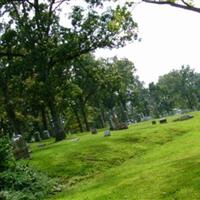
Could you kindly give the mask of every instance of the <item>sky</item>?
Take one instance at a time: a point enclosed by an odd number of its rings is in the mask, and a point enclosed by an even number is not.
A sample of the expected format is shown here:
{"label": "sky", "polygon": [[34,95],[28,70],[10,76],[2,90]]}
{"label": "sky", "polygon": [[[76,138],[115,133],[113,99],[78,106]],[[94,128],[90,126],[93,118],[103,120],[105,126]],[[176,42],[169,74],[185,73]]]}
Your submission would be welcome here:
{"label": "sky", "polygon": [[146,85],[151,82],[157,82],[159,76],[163,75],[169,72],[173,69],[180,69],[182,65],[190,65],[196,72],[200,72],[200,14],[193,12],[167,6],[155,5],[143,3],[137,5],[133,11],[133,18],[138,23],[139,29],[139,37],[142,39],[141,42],[134,42],[123,48],[110,50],[102,49],[96,51],[95,55],[98,57],[108,57],[117,56],[121,58],[125,57],[134,62],[136,69],[141,81],[144,81]]}

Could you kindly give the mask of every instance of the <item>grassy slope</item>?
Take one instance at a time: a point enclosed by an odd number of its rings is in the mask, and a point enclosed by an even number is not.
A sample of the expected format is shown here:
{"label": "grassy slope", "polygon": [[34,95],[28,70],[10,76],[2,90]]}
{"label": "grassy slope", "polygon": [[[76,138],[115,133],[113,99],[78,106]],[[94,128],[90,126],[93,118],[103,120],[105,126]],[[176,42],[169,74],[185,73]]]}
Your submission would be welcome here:
{"label": "grassy slope", "polygon": [[30,164],[41,170],[45,171],[52,176],[60,176],[63,182],[64,186],[63,192],[57,195],[52,197],[52,199],[89,200],[141,200],[178,199],[182,200],[187,199],[200,199],[200,113],[194,113],[195,118],[184,122],[171,122],[172,118],[170,119],[168,124],[160,125],[151,125],[151,121],[131,126],[128,130],[113,132],[111,137],[104,138],[102,133],[95,135],[86,134],[77,136],[81,139],[75,142],[68,139],[59,143],[52,143],[52,141],[47,141],[47,145],[40,150],[35,143],[32,147],[34,152]]}

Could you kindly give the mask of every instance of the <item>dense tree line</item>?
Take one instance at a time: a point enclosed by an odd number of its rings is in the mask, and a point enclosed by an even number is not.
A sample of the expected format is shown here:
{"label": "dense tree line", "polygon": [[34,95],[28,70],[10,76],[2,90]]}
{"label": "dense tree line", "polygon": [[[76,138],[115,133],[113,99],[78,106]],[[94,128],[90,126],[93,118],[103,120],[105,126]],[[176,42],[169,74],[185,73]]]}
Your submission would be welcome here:
{"label": "dense tree line", "polygon": [[[122,122],[139,121],[146,116],[157,117],[172,113],[174,109],[199,109],[199,93],[198,88],[200,83],[199,75],[187,66],[179,70],[175,70],[161,77],[157,83],[151,83],[147,89],[135,74],[135,68],[133,63],[126,59],[95,59],[91,52],[99,48],[106,48],[122,47],[128,42],[137,38],[136,30],[137,24],[132,20],[130,9],[132,4],[128,3],[109,6],[109,1],[104,5],[105,1],[84,1],[82,6],[74,4],[70,1],[41,1],[37,0],[9,1],[5,0],[0,3],[1,14],[0,55],[0,119],[1,129],[10,134],[22,134],[28,139],[38,131],[42,134],[44,130],[49,130],[50,134],[55,137],[57,141],[64,139],[67,132],[78,132],[88,131],[93,127],[99,128],[109,126],[113,129],[116,122]],[[63,26],[60,19],[61,9],[66,9],[66,22]]]}
{"label": "dense tree line", "polygon": [[[55,97],[54,101],[56,105],[56,111],[61,122],[61,125],[65,133],[70,132],[79,132],[88,131],[92,128],[102,128],[107,126],[114,127],[116,120],[120,122],[127,122],[130,117],[129,109],[128,105],[130,101],[134,101],[134,107],[139,100],[134,99],[140,92],[142,85],[135,74],[135,68],[133,63],[126,59],[119,59],[115,58],[107,59],[101,59],[97,60],[92,54],[85,54],[69,62],[67,68],[57,76],[54,75],[52,79],[55,85]],[[49,130],[52,136],[54,136],[54,125],[50,109],[45,99],[49,94],[43,89],[43,84],[37,81],[37,76],[29,77],[23,80],[16,80],[17,76],[15,78],[11,78],[8,84],[9,92],[9,104],[7,105],[7,99],[2,90],[2,94],[1,99],[3,103],[1,106],[1,113],[2,125],[6,126],[5,130],[10,132],[10,136],[14,133],[18,134],[22,134],[28,139],[35,134],[34,133],[39,131],[41,136],[44,130]],[[8,106],[9,110],[5,107]],[[12,113],[10,114],[10,109]]]}
{"label": "dense tree line", "polygon": [[[117,3],[110,5],[110,1],[103,0],[93,1],[88,0],[76,2],[68,0],[63,0],[59,1],[53,0],[46,1],[34,0],[11,1],[3,0],[0,4],[1,26],[0,45],[0,75],[1,111],[1,124],[6,130],[10,129],[10,133],[21,134],[43,129],[50,129],[57,141],[61,140],[65,138],[65,131],[63,126],[69,126],[66,122],[72,118],[77,118],[80,130],[89,129],[87,114],[93,111],[90,105],[92,89],[99,90],[95,86],[99,80],[98,70],[95,71],[96,62],[91,59],[89,61],[81,56],[87,54],[98,48],[111,48],[124,46],[128,41],[132,41],[135,37],[137,24],[133,21],[130,10],[132,4],[124,2],[124,5]],[[90,92],[85,84],[89,84],[91,90]],[[61,22],[60,15],[65,15]],[[83,69],[79,67],[84,65],[88,66]],[[90,71],[91,65],[93,65],[94,70]],[[89,76],[84,79],[84,74]],[[85,127],[83,127],[82,117],[84,122]]]}
{"label": "dense tree line", "polygon": [[155,116],[171,114],[176,110],[198,110],[200,105],[200,93],[199,89],[200,79],[200,74],[195,72],[195,71],[188,66],[182,66],[180,70],[173,70],[167,74],[161,76],[156,84],[152,83],[149,86],[149,95],[152,107],[152,114]]}

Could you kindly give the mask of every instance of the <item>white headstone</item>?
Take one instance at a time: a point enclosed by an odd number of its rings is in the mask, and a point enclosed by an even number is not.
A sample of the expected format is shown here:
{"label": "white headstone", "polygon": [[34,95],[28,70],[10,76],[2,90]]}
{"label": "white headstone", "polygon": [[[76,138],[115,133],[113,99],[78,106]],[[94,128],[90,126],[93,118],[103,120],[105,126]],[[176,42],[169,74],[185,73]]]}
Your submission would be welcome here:
{"label": "white headstone", "polygon": [[105,130],[104,133],[104,137],[111,136],[110,130]]}

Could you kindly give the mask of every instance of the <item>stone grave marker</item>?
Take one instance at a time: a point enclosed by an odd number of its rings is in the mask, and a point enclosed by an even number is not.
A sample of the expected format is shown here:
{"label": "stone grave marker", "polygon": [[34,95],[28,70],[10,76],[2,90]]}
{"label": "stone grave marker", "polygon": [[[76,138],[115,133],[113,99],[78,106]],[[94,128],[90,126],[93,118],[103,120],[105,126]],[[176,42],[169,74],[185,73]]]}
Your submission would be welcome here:
{"label": "stone grave marker", "polygon": [[34,134],[35,143],[36,142],[40,142],[41,140],[40,132],[38,131],[37,130]]}
{"label": "stone grave marker", "polygon": [[190,119],[192,119],[194,116],[188,114],[184,114],[186,115],[183,115],[178,118],[173,120],[174,122],[187,120]]}
{"label": "stone grave marker", "polygon": [[97,134],[98,133],[96,128],[91,128],[91,133],[93,134]]}
{"label": "stone grave marker", "polygon": [[166,118],[162,118],[159,120],[160,124],[162,124],[167,123],[167,119]]}
{"label": "stone grave marker", "polygon": [[128,127],[127,123],[123,122],[119,123],[116,125],[116,126],[115,130],[119,130],[128,129]]}
{"label": "stone grave marker", "polygon": [[156,121],[154,119],[152,122],[152,125],[156,125]]}
{"label": "stone grave marker", "polygon": [[49,139],[50,137],[49,131],[48,130],[44,130],[43,133],[43,139]]}
{"label": "stone grave marker", "polygon": [[110,130],[105,130],[104,133],[104,137],[111,136]]}
{"label": "stone grave marker", "polygon": [[16,160],[21,159],[25,159],[30,157],[27,143],[26,142],[21,135],[16,135],[15,137],[14,135],[13,142],[13,152],[16,159]]}

